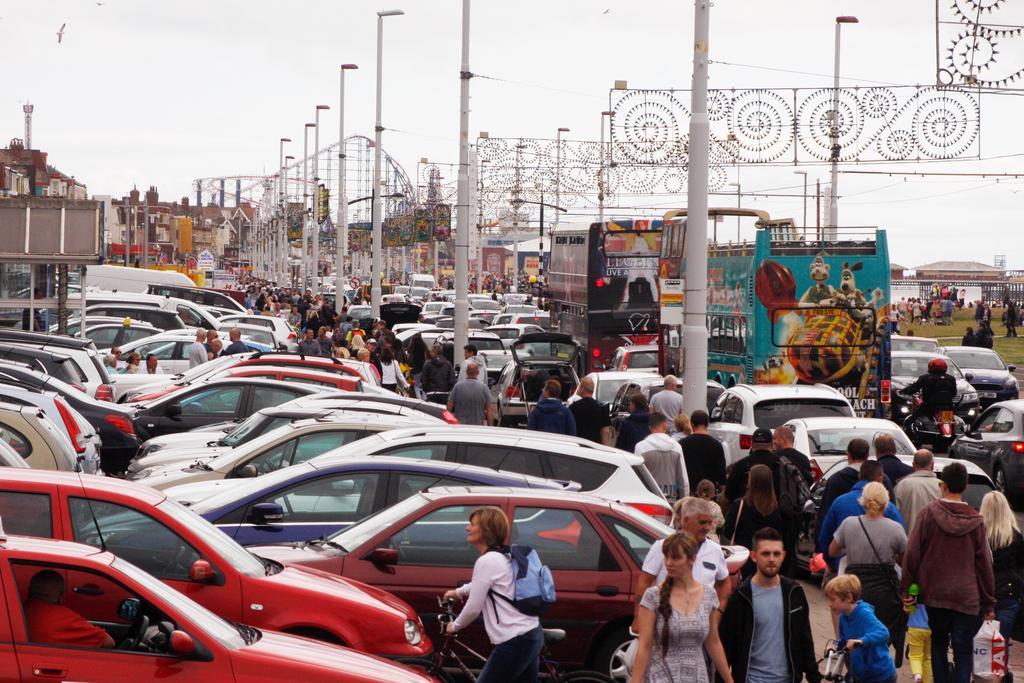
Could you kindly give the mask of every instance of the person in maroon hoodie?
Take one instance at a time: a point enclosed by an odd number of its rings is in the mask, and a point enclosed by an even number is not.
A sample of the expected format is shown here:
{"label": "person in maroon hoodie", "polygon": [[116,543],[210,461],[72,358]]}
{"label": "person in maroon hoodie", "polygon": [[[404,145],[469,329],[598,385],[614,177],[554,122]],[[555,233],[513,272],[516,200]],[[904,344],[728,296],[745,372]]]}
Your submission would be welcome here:
{"label": "person in maroon hoodie", "polygon": [[[919,512],[908,541],[900,586],[905,602],[912,603],[907,590],[911,584],[918,584],[920,591],[919,598],[927,607],[932,639],[933,676],[936,683],[969,683],[972,671],[973,639],[984,619],[993,619],[995,602],[993,563],[982,517],[961,498],[969,482],[966,469],[962,463],[950,463],[941,472],[942,498],[928,504]],[[953,648],[954,666],[951,679],[947,672],[948,650],[951,643]]]}

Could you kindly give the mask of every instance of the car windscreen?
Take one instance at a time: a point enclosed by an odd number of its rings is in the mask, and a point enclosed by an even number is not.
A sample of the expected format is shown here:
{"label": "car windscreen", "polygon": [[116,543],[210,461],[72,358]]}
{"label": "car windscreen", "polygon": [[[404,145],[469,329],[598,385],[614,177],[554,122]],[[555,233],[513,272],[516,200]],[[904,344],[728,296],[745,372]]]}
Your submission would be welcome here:
{"label": "car windscreen", "polygon": [[487,331],[498,336],[502,339],[517,339],[521,334],[518,328],[497,328],[491,327]]}
{"label": "car windscreen", "polygon": [[497,301],[487,300],[476,300],[471,302],[470,308],[473,310],[478,310],[500,312],[500,305]]}
{"label": "car windscreen", "polygon": [[501,339],[483,338],[470,338],[470,343],[476,347],[478,351],[503,351],[504,349]]}
{"label": "car windscreen", "polygon": [[916,351],[933,352],[938,350],[938,344],[936,340],[928,339],[893,339],[891,344],[892,346],[892,351]]}
{"label": "car windscreen", "polygon": [[627,366],[632,369],[646,369],[658,367],[658,351],[652,350],[650,351],[638,351],[630,352],[627,358]]}
{"label": "car windscreen", "polygon": [[248,442],[265,433],[291,423],[294,418],[288,417],[269,417],[257,412],[248,418],[229,434],[221,439],[221,444],[232,448]]}
{"label": "car windscreen", "polygon": [[915,451],[906,441],[901,432],[868,428],[838,428],[836,429],[818,429],[808,430],[808,438],[812,451],[811,455],[845,455],[848,443],[855,438],[865,439],[870,445],[871,455],[875,455],[874,448],[874,440],[876,436],[883,434],[891,434],[894,438],[898,455],[913,455]]}
{"label": "car windscreen", "polygon": [[957,365],[962,368],[1003,371],[1007,369],[1000,357],[995,353],[989,353],[982,351],[948,351],[946,355],[955,361]]}
{"label": "car windscreen", "polygon": [[[928,373],[928,362],[934,357],[924,356],[894,356],[892,359],[892,376],[897,377],[911,377],[916,378]],[[963,377],[962,373],[956,363],[947,361],[947,372],[952,376],[959,379]]]}
{"label": "car windscreen", "polygon": [[569,361],[576,352],[576,348],[573,344],[567,343],[544,341],[521,342],[514,345],[516,356],[521,362],[533,359],[553,359]]}
{"label": "car windscreen", "polygon": [[393,524],[418,509],[430,503],[422,494],[416,494],[366,517],[347,528],[329,537],[330,540],[340,545],[347,550],[352,550],[359,547],[372,537],[381,531],[387,529]]}
{"label": "car windscreen", "polygon": [[628,379],[600,379],[597,384],[597,391],[596,398],[599,402],[608,403],[614,399],[620,387],[628,381]]}
{"label": "car windscreen", "polygon": [[757,403],[754,408],[754,423],[758,428],[775,429],[792,419],[812,417],[854,417],[854,412],[847,402],[836,399],[790,398],[792,399],[767,400]]}

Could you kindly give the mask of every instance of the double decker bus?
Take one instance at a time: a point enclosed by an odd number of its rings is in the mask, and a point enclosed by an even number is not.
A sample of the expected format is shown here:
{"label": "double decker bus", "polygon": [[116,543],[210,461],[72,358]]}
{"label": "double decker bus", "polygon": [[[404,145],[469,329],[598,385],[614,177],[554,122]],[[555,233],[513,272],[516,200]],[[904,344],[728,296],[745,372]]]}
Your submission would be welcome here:
{"label": "double decker bus", "polygon": [[555,330],[571,335],[583,346],[584,372],[602,370],[618,346],[657,343],[659,327],[659,302],[658,275],[661,241],[661,220],[630,219],[594,223],[587,226],[564,224],[552,231],[547,277],[549,298],[552,302],[552,325]]}
{"label": "double decker bus", "polygon": [[[889,336],[885,313],[890,300],[890,274],[886,232],[876,228],[827,228],[810,237],[788,220],[772,220],[764,211],[733,209],[709,209],[709,219],[730,216],[756,218],[755,240],[708,246],[708,377],[728,387],[740,383],[823,383],[833,386],[850,400],[857,414],[884,418],[889,398],[891,370]],[[663,245],[659,273],[661,280],[685,278],[685,210],[668,212],[663,220]],[[665,349],[665,366],[680,367],[677,347]],[[671,307],[678,302],[663,299],[662,303]]]}

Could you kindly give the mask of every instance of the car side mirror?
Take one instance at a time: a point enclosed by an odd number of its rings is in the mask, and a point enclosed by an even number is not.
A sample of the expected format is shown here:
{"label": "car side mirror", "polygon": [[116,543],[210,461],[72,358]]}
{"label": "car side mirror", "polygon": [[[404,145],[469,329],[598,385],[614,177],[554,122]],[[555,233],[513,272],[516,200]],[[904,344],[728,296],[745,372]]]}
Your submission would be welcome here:
{"label": "car side mirror", "polygon": [[179,419],[182,414],[182,409],[180,404],[174,403],[166,407],[165,412],[166,417],[173,419]]}
{"label": "car side mirror", "polygon": [[387,548],[376,548],[366,557],[377,569],[383,572],[391,574],[395,573],[394,565],[398,564],[398,553],[397,549]]}
{"label": "car side mirror", "polygon": [[710,414],[709,419],[712,422],[717,422],[721,420],[722,413],[721,408],[715,407]]}
{"label": "car side mirror", "polygon": [[274,503],[260,503],[253,506],[248,515],[250,522],[260,526],[265,526],[279,524],[283,522],[284,516],[283,508],[278,504]]}
{"label": "car side mirror", "polygon": [[118,605],[117,614],[119,618],[126,622],[133,622],[137,619],[141,609],[141,601],[137,598],[126,598]]}
{"label": "car side mirror", "polygon": [[974,373],[968,371],[964,373],[965,378],[968,382],[973,381],[974,377]]}
{"label": "car side mirror", "polygon": [[189,572],[189,580],[196,583],[207,583],[214,578],[214,571],[208,560],[198,559],[191,565]]}
{"label": "car side mirror", "polygon": [[183,631],[175,630],[170,634],[169,651],[174,654],[184,656],[194,654],[196,649],[195,644],[190,635]]}
{"label": "car side mirror", "polygon": [[253,464],[247,464],[237,470],[237,476],[240,478],[252,478],[258,476],[258,472],[256,468]]}
{"label": "car side mirror", "polygon": [[1017,366],[1012,364],[1010,365],[1008,365],[1008,369],[1010,372],[1014,372],[1017,368]]}

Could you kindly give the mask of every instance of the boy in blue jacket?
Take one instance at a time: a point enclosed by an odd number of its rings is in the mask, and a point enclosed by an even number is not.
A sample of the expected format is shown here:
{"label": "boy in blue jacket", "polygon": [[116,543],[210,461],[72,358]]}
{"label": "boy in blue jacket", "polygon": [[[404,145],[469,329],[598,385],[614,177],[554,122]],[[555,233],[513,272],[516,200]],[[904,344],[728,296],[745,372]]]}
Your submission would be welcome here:
{"label": "boy in blue jacket", "polygon": [[825,588],[831,609],[839,616],[840,643],[845,645],[850,654],[850,669],[856,683],[896,683],[897,673],[888,645],[889,630],[875,617],[873,606],[861,600],[861,585],[857,575],[845,574],[832,579]]}

